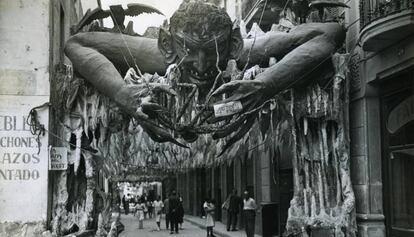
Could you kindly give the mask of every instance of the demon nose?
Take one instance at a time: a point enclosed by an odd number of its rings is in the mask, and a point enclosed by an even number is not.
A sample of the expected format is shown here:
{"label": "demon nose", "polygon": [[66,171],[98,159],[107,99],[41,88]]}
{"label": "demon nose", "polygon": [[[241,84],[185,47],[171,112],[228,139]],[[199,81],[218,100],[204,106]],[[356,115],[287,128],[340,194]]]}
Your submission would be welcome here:
{"label": "demon nose", "polygon": [[204,74],[206,71],[208,67],[208,63],[206,59],[206,55],[204,51],[200,50],[197,58],[193,64],[194,67],[200,75]]}

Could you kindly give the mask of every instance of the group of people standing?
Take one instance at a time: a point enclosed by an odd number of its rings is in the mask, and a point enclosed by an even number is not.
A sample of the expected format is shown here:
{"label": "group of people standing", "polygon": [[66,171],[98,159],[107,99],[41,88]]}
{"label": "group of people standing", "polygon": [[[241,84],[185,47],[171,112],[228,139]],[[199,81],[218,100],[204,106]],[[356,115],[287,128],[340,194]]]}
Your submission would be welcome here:
{"label": "group of people standing", "polygon": [[160,195],[154,201],[148,200],[142,198],[132,199],[127,195],[122,198],[122,203],[127,216],[129,212],[129,203],[133,200],[135,201],[135,210],[134,214],[138,219],[138,228],[143,230],[143,221],[148,218],[151,219],[155,217],[157,231],[161,231],[161,217],[164,212],[165,218],[166,230],[170,229],[172,235],[174,233],[179,233],[179,229],[183,229],[182,227],[184,214],[183,201],[182,197],[175,192],[177,191],[172,191],[164,201],[162,201]]}
{"label": "group of people standing", "polygon": [[154,216],[157,224],[157,230],[160,230],[160,220],[162,212],[164,205],[162,201],[160,196],[158,196],[155,201],[143,202],[142,200],[138,200],[137,204],[135,206],[135,214],[137,217],[139,221],[139,228],[143,230],[143,222],[145,218],[146,220],[146,213],[150,219]]}
{"label": "group of people standing", "polygon": [[154,210],[154,206],[153,208],[154,203],[153,199],[149,198],[145,195],[139,196],[134,197],[129,194],[122,196],[122,204],[124,211],[125,215],[128,215],[130,212],[130,206],[134,207],[135,209],[133,213],[135,217],[137,210],[137,206],[143,209],[144,213],[144,218],[152,218]]}
{"label": "group of people standing", "polygon": [[257,207],[255,200],[251,197],[248,191],[245,191],[243,195],[243,199],[237,195],[237,190],[233,190],[221,207],[227,211],[227,231],[237,231],[237,221],[240,210],[243,210],[243,215],[245,232],[247,237],[253,237],[255,232],[255,219]]}
{"label": "group of people standing", "polygon": [[[229,195],[224,203],[221,208],[227,211],[227,231],[237,231],[237,224],[238,216],[241,209],[243,212],[244,226],[247,237],[253,237],[255,232],[255,219],[257,207],[255,200],[251,197],[248,191],[244,191],[244,199],[237,195],[237,190],[233,190]],[[207,198],[203,205],[203,209],[205,213],[205,217],[206,219],[205,223],[207,232],[207,237],[214,237],[213,230],[215,225],[215,221],[214,216],[216,208],[215,203],[213,199]]]}
{"label": "group of people standing", "polygon": [[[170,229],[170,234],[179,233],[179,229],[183,229],[182,227],[184,214],[183,201],[182,197],[173,190],[163,202],[160,196],[157,197],[155,201],[147,202],[141,198],[138,198],[135,206],[135,214],[139,221],[139,228],[143,229],[143,222],[146,217],[147,211],[149,218],[155,217],[158,232],[161,230],[161,219],[163,212],[165,215],[165,220],[166,230]],[[255,219],[257,207],[255,200],[250,195],[248,191],[243,192],[243,198],[237,195],[237,190],[233,190],[229,195],[224,203],[223,202],[222,208],[227,211],[227,231],[237,231],[238,216],[241,210],[243,214],[245,232],[247,237],[253,237],[255,230]],[[203,209],[206,215],[206,223],[207,237],[214,237],[213,231],[215,224],[215,215],[216,207],[213,199],[207,198],[203,204]],[[124,196],[122,200],[125,212],[125,214],[129,214],[129,204],[128,199]]]}

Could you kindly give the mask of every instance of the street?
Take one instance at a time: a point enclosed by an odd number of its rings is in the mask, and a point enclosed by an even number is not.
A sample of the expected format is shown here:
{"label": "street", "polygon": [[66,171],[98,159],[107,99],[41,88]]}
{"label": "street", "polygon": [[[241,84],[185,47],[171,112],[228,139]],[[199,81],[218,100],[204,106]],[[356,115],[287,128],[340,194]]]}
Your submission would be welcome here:
{"label": "street", "polygon": [[[161,221],[161,231],[156,231],[156,224],[154,218],[150,219],[146,219],[144,222],[144,229],[138,229],[138,219],[131,214],[127,215],[121,215],[121,221],[125,226],[125,230],[120,233],[120,237],[164,237],[171,236],[170,231],[165,229],[165,221],[163,218]],[[194,225],[187,222],[184,222],[183,226],[184,230],[179,230],[179,235],[173,234],[177,236],[187,237],[191,237],[206,236],[206,231]]]}
{"label": "street", "polygon": [[[38,0],[26,1],[0,0],[0,237],[116,237],[195,237],[199,236],[236,237],[328,236],[399,237],[414,236],[414,0],[67,0]],[[183,224],[176,234],[165,226],[169,214],[172,219]],[[153,217],[142,221],[143,213],[161,217],[160,228]]]}

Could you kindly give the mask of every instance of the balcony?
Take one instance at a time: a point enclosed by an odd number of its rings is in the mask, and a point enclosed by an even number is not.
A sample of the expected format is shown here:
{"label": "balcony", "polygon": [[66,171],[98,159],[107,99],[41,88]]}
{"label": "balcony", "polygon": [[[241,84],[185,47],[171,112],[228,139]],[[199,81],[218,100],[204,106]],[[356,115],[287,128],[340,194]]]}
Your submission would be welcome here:
{"label": "balcony", "polygon": [[414,0],[360,0],[360,20],[361,32],[360,36],[363,49],[366,51],[379,51],[408,37],[414,34]]}

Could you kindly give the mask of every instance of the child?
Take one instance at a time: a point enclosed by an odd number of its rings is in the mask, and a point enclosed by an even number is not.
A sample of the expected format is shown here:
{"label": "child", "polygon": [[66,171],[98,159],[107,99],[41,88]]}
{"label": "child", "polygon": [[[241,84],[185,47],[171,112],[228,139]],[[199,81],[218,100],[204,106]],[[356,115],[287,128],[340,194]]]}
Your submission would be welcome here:
{"label": "child", "polygon": [[215,237],[215,235],[213,233],[213,229],[215,225],[214,216],[214,212],[215,208],[214,201],[207,199],[203,206],[206,213],[206,223],[207,233],[207,237]]}

